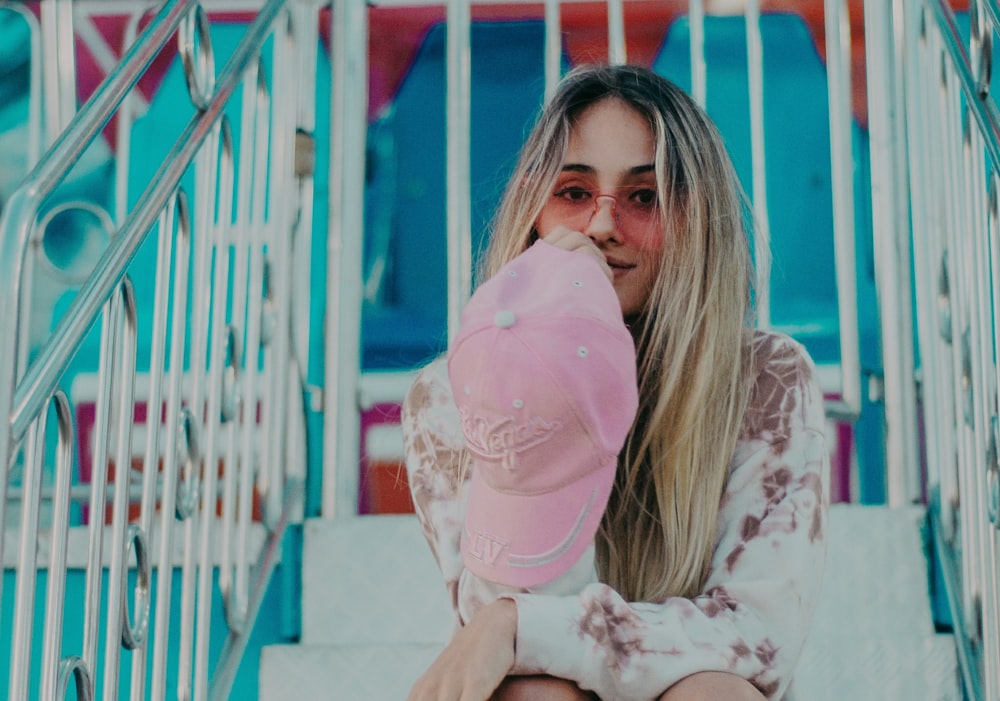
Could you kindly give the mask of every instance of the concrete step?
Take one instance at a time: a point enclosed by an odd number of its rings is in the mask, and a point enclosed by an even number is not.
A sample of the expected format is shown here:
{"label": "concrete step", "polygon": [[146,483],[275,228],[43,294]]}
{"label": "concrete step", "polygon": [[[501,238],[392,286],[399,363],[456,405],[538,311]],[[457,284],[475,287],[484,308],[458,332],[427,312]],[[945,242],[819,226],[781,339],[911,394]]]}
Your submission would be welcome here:
{"label": "concrete step", "polygon": [[812,637],[804,650],[797,669],[790,701],[934,701],[962,701],[954,641],[951,635],[938,634],[921,637],[909,636],[884,636],[829,635],[822,637]]}
{"label": "concrete step", "polygon": [[812,632],[813,637],[852,635],[862,638],[911,635],[921,639],[934,633],[929,585],[928,564],[922,536],[925,510],[918,507],[894,508],[838,504],[831,507],[828,529],[828,552],[822,591],[818,601]]}
{"label": "concrete step", "polygon": [[[270,701],[316,690],[327,699],[404,699],[410,686],[451,636],[453,617],[444,586],[415,516],[366,516],[333,522],[316,520],[306,524],[303,560],[302,645],[266,647],[260,663],[260,699]],[[888,699],[959,700],[957,662],[952,636],[933,633],[926,561],[922,537],[923,509],[837,505],[830,510],[829,556],[816,618],[797,673],[794,699],[798,701]]]}
{"label": "concrete step", "polygon": [[422,643],[401,644],[317,645],[277,645],[264,648],[261,655],[259,671],[259,701],[285,701],[289,699],[322,699],[326,701],[404,701],[412,685],[433,661],[441,648],[440,644]]}
{"label": "concrete step", "polygon": [[[831,637],[811,642],[803,653],[797,672],[790,701],[961,701],[953,643],[949,635],[934,635],[921,638],[895,636],[864,639],[853,637]],[[269,646],[263,650],[260,665],[260,701],[282,701],[289,698],[321,698],[330,701],[402,701],[415,681],[432,662],[441,648],[437,643],[390,644]]]}
{"label": "concrete step", "polygon": [[356,644],[443,643],[451,637],[454,617],[446,588],[415,515],[393,515],[389,516],[363,516],[337,521],[312,520],[305,525],[303,553],[302,643],[317,645]]}

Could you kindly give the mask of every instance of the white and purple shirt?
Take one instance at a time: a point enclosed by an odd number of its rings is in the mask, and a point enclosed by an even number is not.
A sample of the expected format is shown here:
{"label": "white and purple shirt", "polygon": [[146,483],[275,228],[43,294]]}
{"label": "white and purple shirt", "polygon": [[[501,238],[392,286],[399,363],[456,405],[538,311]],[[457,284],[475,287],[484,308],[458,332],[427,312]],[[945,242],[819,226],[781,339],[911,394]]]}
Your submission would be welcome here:
{"label": "white and purple shirt", "polygon": [[727,671],[748,680],[771,700],[784,699],[808,632],[821,583],[826,553],[825,530],[829,488],[829,463],[822,396],[811,359],[800,344],[776,332],[756,332],[756,380],[735,450],[718,517],[717,542],[703,594],[692,598],[673,597],[661,602],[627,602],[608,585],[596,582],[571,593],[506,592],[465,573],[459,547],[464,518],[465,482],[460,481],[466,451],[443,357],[422,368],[403,405],[403,424],[407,469],[416,512],[448,588],[459,626],[474,609],[501,594],[510,596],[517,604],[518,620],[514,674],[544,674],[572,680],[606,701],[654,700],[680,679],[700,671]]}

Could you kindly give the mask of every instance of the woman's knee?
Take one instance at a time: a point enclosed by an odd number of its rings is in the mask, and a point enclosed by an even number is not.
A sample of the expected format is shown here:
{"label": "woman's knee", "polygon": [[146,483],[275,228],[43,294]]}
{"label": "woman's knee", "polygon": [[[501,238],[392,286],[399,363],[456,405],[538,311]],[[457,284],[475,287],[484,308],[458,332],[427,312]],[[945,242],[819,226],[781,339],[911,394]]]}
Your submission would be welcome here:
{"label": "woman's knee", "polygon": [[676,683],[661,696],[659,701],[766,701],[766,697],[752,685],[743,678],[725,672],[701,672],[689,676]]}
{"label": "woman's knee", "polygon": [[507,677],[491,698],[491,701],[595,701],[597,697],[581,690],[575,683],[566,680],[548,676],[512,676]]}

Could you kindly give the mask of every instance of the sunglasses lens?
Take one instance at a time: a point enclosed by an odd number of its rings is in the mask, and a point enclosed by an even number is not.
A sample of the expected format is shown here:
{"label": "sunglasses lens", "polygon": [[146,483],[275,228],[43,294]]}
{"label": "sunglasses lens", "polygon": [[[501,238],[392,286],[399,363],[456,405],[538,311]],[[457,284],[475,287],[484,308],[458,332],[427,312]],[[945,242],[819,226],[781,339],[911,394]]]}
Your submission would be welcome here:
{"label": "sunglasses lens", "polygon": [[659,210],[655,190],[644,187],[639,188],[622,188],[613,195],[594,190],[575,188],[571,190],[561,190],[554,193],[545,208],[568,225],[578,229],[584,229],[603,206],[609,206],[618,226],[630,228],[647,227],[655,221]]}

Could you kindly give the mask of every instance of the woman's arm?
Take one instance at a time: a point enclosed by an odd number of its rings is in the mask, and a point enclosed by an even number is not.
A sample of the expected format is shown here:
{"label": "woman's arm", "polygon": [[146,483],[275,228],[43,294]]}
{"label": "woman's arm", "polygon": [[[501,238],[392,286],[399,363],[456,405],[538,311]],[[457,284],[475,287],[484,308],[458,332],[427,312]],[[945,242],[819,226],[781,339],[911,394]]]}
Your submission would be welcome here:
{"label": "woman's arm", "polygon": [[402,408],[402,424],[408,481],[417,517],[433,554],[442,572],[458,622],[459,617],[458,584],[464,568],[460,553],[460,538],[463,521],[467,475],[463,474],[464,442],[457,412],[451,393],[445,357],[440,357],[421,369],[407,395]]}
{"label": "woman's arm", "polygon": [[758,350],[762,367],[721,506],[718,543],[704,594],[691,599],[673,598],[661,603],[628,603],[606,584],[591,585],[579,597],[514,596],[519,612],[514,674],[546,674],[576,681],[583,688],[592,689],[605,701],[655,698],[682,679],[698,672],[730,672],[749,681],[771,699],[780,699],[789,682],[808,630],[819,591],[825,558],[828,464],[821,393],[814,379],[811,362],[799,345],[779,335],[762,336]]}
{"label": "woman's arm", "polygon": [[[821,395],[813,377],[811,362],[799,345],[778,335],[763,336],[758,352],[762,367],[720,510],[719,541],[704,594],[693,599],[674,598],[661,603],[628,603],[606,584],[590,585],[578,596],[516,595],[516,656],[511,674],[544,674],[574,681],[606,700],[654,699],[684,678],[699,672],[722,671],[747,679],[773,700],[782,697],[808,630],[821,579],[826,547],[824,540],[828,476],[828,456],[823,433],[825,426]],[[461,437],[442,359],[422,372],[404,407],[407,462],[417,513],[454,598],[462,568],[459,545],[464,498],[460,476]],[[476,667],[511,649],[507,640],[478,627],[474,616],[468,636],[456,637],[449,648],[463,666]],[[451,677],[447,650],[427,675]]]}

